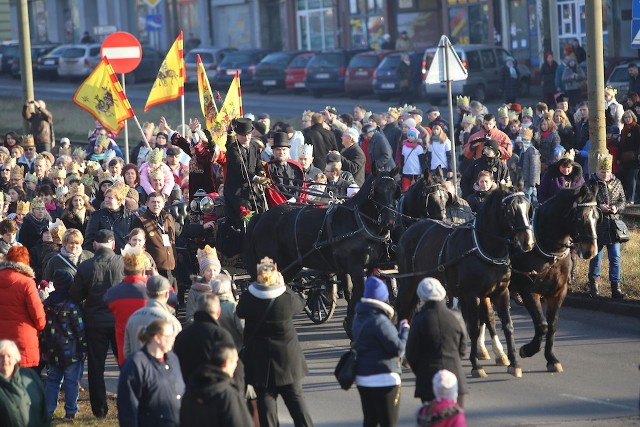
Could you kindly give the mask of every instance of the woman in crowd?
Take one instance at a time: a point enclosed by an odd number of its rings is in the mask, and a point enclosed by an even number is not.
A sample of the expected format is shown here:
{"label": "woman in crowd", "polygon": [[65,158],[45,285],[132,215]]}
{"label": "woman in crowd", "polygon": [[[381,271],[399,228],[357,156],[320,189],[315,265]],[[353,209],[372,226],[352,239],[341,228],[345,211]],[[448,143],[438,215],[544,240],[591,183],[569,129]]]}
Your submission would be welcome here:
{"label": "woman in crowd", "polygon": [[571,123],[564,110],[556,109],[553,116],[553,121],[557,128],[557,132],[560,138],[560,143],[564,148],[565,150],[569,150],[574,147],[575,141],[575,132],[573,127]]}
{"label": "woman in crowd", "polygon": [[82,246],[85,238],[79,230],[71,228],[66,230],[62,237],[62,244],[60,252],[50,258],[47,263],[43,271],[43,279],[50,282],[53,278],[53,274],[56,270],[61,269],[68,271],[75,277],[78,264],[93,257],[93,253],[87,250],[83,250]]}
{"label": "woman in crowd", "polygon": [[513,57],[507,56],[505,59],[501,72],[501,84],[504,98],[506,104],[515,103],[519,94],[519,73],[517,69],[515,61]]}
{"label": "woman in crowd", "polygon": [[623,113],[625,108],[616,100],[617,91],[618,90],[608,85],[604,90],[605,105],[607,120],[607,126],[617,126],[620,130],[624,124],[622,120]]}
{"label": "woman in crowd", "polygon": [[124,178],[126,184],[137,191],[139,195],[139,205],[146,205],[146,199],[147,195],[144,189],[140,184],[140,176],[138,168],[135,164],[129,163],[123,167],[122,171],[122,175]]}
{"label": "woman in crowd", "polygon": [[560,146],[561,142],[555,123],[552,119],[545,117],[540,122],[540,130],[535,139],[537,140],[537,147],[540,152],[540,160],[544,171],[550,164],[554,163],[554,154],[556,147]]}
{"label": "woman in crowd", "polygon": [[474,192],[466,199],[471,209],[476,214],[483,204],[489,192],[498,186],[495,182],[491,173],[487,171],[480,171],[474,184],[473,187]]}
{"label": "woman in crowd", "polygon": [[[136,247],[140,246],[144,249],[146,242],[146,236],[145,231],[141,228],[133,228],[129,234],[129,238],[128,243],[131,247]],[[156,275],[157,273],[157,268],[155,262],[152,256],[145,249],[145,254],[147,258],[148,262],[145,267],[145,271],[152,274],[147,274],[147,276]]]}
{"label": "woman in crowd", "polygon": [[579,187],[584,184],[584,179],[581,166],[573,160],[573,150],[569,150],[561,159],[549,166],[545,173],[543,174],[538,191],[538,201],[542,203],[551,198],[562,189],[573,188]]}
{"label": "woman in crowd", "polygon": [[171,427],[180,425],[180,408],[181,398],[185,390],[185,386],[177,356],[171,351],[175,339],[175,335],[172,324],[168,321],[163,319],[155,319],[146,328],[142,328],[138,337],[144,346],[128,358],[121,370],[118,383],[117,403],[119,423],[121,427],[158,426]]}
{"label": "woman in crowd", "polygon": [[635,203],[640,201],[640,196],[635,193],[640,193],[640,189],[637,188],[638,173],[640,168],[640,163],[638,159],[640,152],[640,126],[637,121],[637,117],[630,109],[623,113],[622,118],[624,125],[621,131],[617,161],[622,171],[621,177],[628,203]]}
{"label": "woman in crowd", "polygon": [[581,90],[582,84],[586,79],[585,73],[577,63],[577,62],[574,56],[569,57],[567,65],[564,70],[562,76],[562,81],[565,86],[565,91],[569,99],[570,106],[576,106],[582,101],[581,94]]}
{"label": "woman in crowd", "polygon": [[356,313],[353,323],[353,345],[357,353],[355,384],[358,388],[364,418],[363,427],[386,426],[395,426],[398,420],[401,380],[401,359],[404,355],[405,347],[409,332],[409,325],[407,319],[401,320],[399,331],[391,320],[395,310],[388,304],[389,294],[386,284],[376,277],[371,276],[366,279],[363,297],[356,307]]}
{"label": "woman in crowd", "polygon": [[22,357],[16,343],[4,338],[0,343],[0,424],[4,426],[20,426],[47,427],[52,424],[47,409],[42,381],[36,372],[31,369],[23,369],[19,367]]}
{"label": "woman in crowd", "polygon": [[81,231],[82,235],[86,230],[87,224],[91,215],[95,210],[89,202],[89,198],[85,191],[85,186],[81,183],[72,187],[66,196],[65,207],[60,217],[62,221],[67,228],[73,228]]}

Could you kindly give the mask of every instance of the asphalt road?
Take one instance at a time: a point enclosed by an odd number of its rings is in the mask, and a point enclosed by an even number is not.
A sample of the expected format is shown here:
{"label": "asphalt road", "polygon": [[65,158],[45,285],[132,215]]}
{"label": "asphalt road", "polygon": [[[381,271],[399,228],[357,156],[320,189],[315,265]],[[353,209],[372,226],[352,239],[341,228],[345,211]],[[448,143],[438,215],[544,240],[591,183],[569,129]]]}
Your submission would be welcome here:
{"label": "asphalt road", "polygon": [[[465,399],[468,425],[481,427],[514,426],[555,426],[559,427],[598,426],[618,427],[627,426],[640,426],[638,415],[640,376],[638,369],[640,350],[640,319],[565,307],[562,311],[556,345],[556,354],[564,366],[564,373],[554,374],[546,372],[546,362],[542,354],[521,361],[524,376],[519,380],[507,374],[505,368],[485,361],[488,378],[478,379],[469,378],[471,369],[468,361],[463,361],[463,367],[468,377],[470,393]],[[297,329],[309,367],[309,373],[303,384],[306,399],[316,426],[348,427],[361,425],[362,419],[359,397],[356,388],[346,391],[341,390],[333,376],[333,371],[339,357],[349,346],[341,325],[346,310],[344,299],[340,301],[334,317],[325,325],[313,325],[303,313],[296,318]],[[403,382],[399,426],[414,426],[419,400],[413,398],[414,376],[406,369],[402,376]],[[527,342],[534,333],[531,322],[523,307],[513,307],[517,348]],[[107,376],[108,391],[116,392],[117,368],[111,362]],[[279,401],[280,420],[283,427],[293,425],[285,406]]]}

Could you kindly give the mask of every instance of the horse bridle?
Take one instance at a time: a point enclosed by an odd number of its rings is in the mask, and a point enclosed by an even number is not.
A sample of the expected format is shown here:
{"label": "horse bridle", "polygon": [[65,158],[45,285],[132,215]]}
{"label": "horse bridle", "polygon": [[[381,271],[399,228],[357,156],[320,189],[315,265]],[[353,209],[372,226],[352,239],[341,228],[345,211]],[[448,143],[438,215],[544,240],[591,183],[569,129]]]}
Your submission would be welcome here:
{"label": "horse bridle", "polygon": [[[509,224],[510,230],[509,232],[510,238],[509,240],[514,237],[518,233],[524,231],[532,230],[531,221],[528,225],[516,226],[514,225],[512,220],[509,220]],[[503,197],[501,202],[505,205],[507,201],[517,197],[522,198],[524,202],[528,204],[530,208],[530,203],[523,192],[515,192]]]}
{"label": "horse bridle", "polygon": [[597,209],[597,204],[596,200],[591,202],[587,202],[579,203],[575,204],[573,210],[575,215],[572,227],[572,231],[570,234],[571,240],[574,242],[578,241],[582,239],[591,240],[597,239],[597,236],[587,234],[589,235],[582,236],[578,228],[578,225],[580,217],[581,216],[577,208],[582,207],[590,207],[596,210],[596,214],[598,214]]}
{"label": "horse bridle", "polygon": [[[375,200],[375,184],[376,180],[371,183],[371,187],[367,199],[372,202],[375,208],[378,213],[377,224],[380,224],[382,220],[382,212],[385,210],[389,210],[394,213],[398,213],[397,208],[397,200],[394,200],[394,206],[392,207],[387,206]],[[385,179],[391,180],[395,185],[395,179],[392,177],[387,175],[379,177],[380,180]],[[373,221],[375,220],[360,212],[360,216],[361,215]]]}
{"label": "horse bridle", "polygon": [[[428,186],[425,180],[423,189],[422,194],[425,199],[425,210],[428,216],[429,212],[428,208],[429,204],[429,197],[436,193],[444,193],[445,199],[447,195],[447,191],[441,183],[432,184]],[[446,218],[446,207],[443,206],[441,211],[443,218]],[[435,189],[436,190],[431,191],[429,190]]]}

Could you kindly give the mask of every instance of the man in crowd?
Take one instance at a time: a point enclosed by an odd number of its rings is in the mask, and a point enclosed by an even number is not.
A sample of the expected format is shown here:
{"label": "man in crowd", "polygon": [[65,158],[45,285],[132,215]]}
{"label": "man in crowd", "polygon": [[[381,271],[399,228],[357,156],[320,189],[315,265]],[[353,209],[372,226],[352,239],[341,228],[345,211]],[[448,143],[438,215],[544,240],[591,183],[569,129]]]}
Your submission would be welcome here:
{"label": "man in crowd", "polygon": [[305,188],[304,177],[304,173],[301,166],[298,162],[291,160],[289,156],[290,143],[287,134],[283,132],[275,132],[273,135],[273,142],[272,146],[273,154],[273,159],[267,165],[267,175],[274,186],[266,187],[266,193],[267,201],[270,207],[289,201],[294,202],[299,198],[304,196],[304,193],[295,188]]}
{"label": "man in crowd", "polygon": [[395,164],[389,143],[383,133],[376,130],[373,126],[367,124],[362,127],[362,134],[361,147],[366,157],[365,170],[365,174],[368,175],[372,173],[374,166],[376,171],[391,171],[395,166]]}
{"label": "man in crowd", "polygon": [[493,114],[486,114],[483,119],[483,129],[471,135],[467,143],[464,147],[463,154],[467,159],[479,159],[483,153],[485,141],[490,140],[498,141],[500,153],[500,158],[505,161],[511,157],[512,153],[512,144],[508,136],[503,132],[497,129],[495,117]]}
{"label": "man in crowd", "polygon": [[629,85],[628,92],[632,92],[640,94],[640,75],[639,71],[638,66],[635,62],[628,63]]}
{"label": "man in crowd", "polygon": [[107,189],[104,196],[104,208],[98,210],[92,214],[87,224],[84,243],[84,248],[89,250],[99,230],[106,229],[113,231],[116,243],[115,250],[118,252],[123,249],[128,240],[128,236],[135,214],[124,205],[126,197],[129,191],[129,187],[121,181],[120,181]]}
{"label": "man in crowd", "polygon": [[326,162],[326,157],[329,151],[333,150],[337,151],[337,145],[335,135],[330,131],[324,128],[324,116],[320,113],[314,113],[311,118],[312,124],[305,132],[305,144],[309,144],[313,146],[313,164],[320,169],[324,169]]}
{"label": "man in crowd", "polygon": [[24,150],[24,154],[23,154],[17,159],[16,164],[24,167],[24,173],[35,173],[35,163],[37,155],[36,152],[36,147],[33,135],[26,135],[23,139],[22,146]]}
{"label": "man in crowd", "polygon": [[301,165],[304,173],[304,177],[305,181],[311,181],[315,179],[322,171],[313,164],[313,146],[309,144],[303,144],[300,148],[299,157],[298,157],[300,165]]}
{"label": "man in crowd", "polygon": [[364,153],[358,144],[358,132],[352,128],[346,128],[342,135],[342,144],[343,148],[340,153],[340,161],[344,170],[349,172],[352,174],[356,184],[360,187],[363,185],[365,178],[365,166],[366,158]]}
{"label": "man in crowd", "polygon": [[24,119],[30,123],[30,133],[33,137],[37,148],[39,152],[46,151],[50,152],[53,145],[53,115],[47,110],[45,102],[42,100],[28,100],[24,105],[22,114]]}

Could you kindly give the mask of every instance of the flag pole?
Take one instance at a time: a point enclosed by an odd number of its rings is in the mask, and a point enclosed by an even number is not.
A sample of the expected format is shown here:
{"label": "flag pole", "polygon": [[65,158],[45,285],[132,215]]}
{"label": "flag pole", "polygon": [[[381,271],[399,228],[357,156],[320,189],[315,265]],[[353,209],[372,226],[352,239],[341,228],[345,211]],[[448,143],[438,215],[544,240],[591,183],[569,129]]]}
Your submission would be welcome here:
{"label": "flag pole", "polygon": [[242,102],[242,98],[240,81],[240,77],[239,70],[236,70],[236,77],[238,80],[238,95],[240,106],[240,116],[243,117],[244,117],[243,107]]}
{"label": "flag pole", "polygon": [[[135,113],[133,117],[142,135],[142,137],[146,144],[149,145],[149,143],[144,133],[139,121],[136,114],[135,116]],[[127,155],[128,157],[128,154]]]}
{"label": "flag pole", "polygon": [[185,132],[186,132],[185,115],[185,99],[184,92],[181,97],[181,122],[183,127],[182,131]]}
{"label": "flag pole", "polygon": [[[124,127],[125,149],[125,157],[126,163],[129,163],[129,143],[128,124],[128,120],[124,120]],[[123,92],[126,97],[126,92],[125,75],[126,74],[122,73],[122,86]]]}

